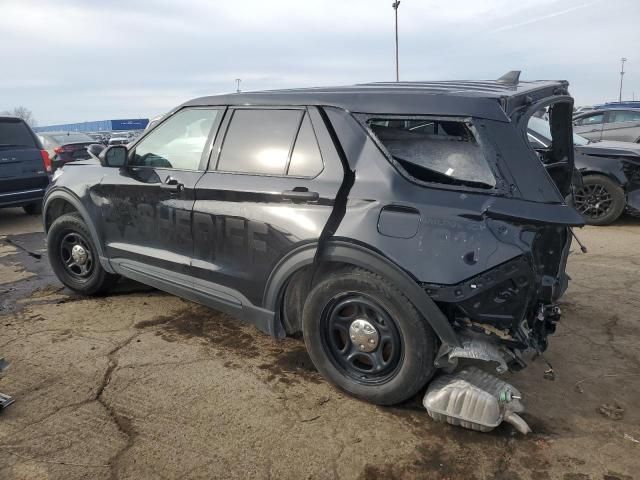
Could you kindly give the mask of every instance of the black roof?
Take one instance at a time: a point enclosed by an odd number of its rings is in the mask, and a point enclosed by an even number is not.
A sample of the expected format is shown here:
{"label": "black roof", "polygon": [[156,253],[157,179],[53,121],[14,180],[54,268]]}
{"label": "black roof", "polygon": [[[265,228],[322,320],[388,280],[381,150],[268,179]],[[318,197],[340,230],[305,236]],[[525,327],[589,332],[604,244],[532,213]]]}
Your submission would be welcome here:
{"label": "black roof", "polygon": [[355,113],[388,114],[417,114],[470,116],[505,121],[509,120],[508,115],[520,102],[513,102],[517,98],[532,97],[536,99],[557,94],[566,94],[568,83],[564,81],[526,81],[511,83],[498,80],[485,81],[386,82],[369,83],[350,86],[291,89],[248,92],[202,97],[186,102],[183,106],[232,105],[280,106],[293,105],[315,105],[340,107]]}

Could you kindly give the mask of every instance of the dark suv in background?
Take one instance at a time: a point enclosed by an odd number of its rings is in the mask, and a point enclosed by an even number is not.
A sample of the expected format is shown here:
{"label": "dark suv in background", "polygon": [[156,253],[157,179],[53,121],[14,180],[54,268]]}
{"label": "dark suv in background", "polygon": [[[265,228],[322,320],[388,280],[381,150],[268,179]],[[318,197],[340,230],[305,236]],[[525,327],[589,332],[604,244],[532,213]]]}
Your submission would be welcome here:
{"label": "dark suv in background", "polygon": [[12,207],[21,206],[29,214],[40,213],[45,191],[49,183],[49,176],[51,172],[51,162],[48,154],[31,128],[20,118],[0,116],[0,207]]}
{"label": "dark suv in background", "polygon": [[[311,359],[324,377],[351,394],[379,404],[394,404],[412,396],[427,383],[438,367],[452,367],[459,357],[496,361],[499,371],[524,367],[528,353],[543,352],[561,314],[556,304],[568,285],[565,267],[571,242],[570,227],[584,225],[579,214],[564,203],[574,175],[571,114],[573,103],[564,81],[520,82],[513,73],[497,81],[465,82],[378,83],[346,87],[259,92],[198,98],[178,107],[131,145],[110,147],[97,159],[65,165],[46,197],[44,215],[49,259],[56,274],[66,286],[85,295],[107,291],[121,275],[238,316],[277,338],[302,333]],[[551,144],[544,154],[548,172],[527,140],[527,122],[534,111],[549,107]]]}

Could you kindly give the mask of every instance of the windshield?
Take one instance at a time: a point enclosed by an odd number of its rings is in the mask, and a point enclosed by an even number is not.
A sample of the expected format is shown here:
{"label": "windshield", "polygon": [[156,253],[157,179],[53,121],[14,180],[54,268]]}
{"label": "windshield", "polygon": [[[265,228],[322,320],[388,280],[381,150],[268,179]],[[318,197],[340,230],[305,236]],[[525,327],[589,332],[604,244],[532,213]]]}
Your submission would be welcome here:
{"label": "windshield", "polygon": [[[551,135],[550,126],[547,120],[542,119],[537,117],[532,117],[529,119],[528,128],[537,134],[545,140],[545,143],[550,144],[551,142]],[[589,143],[589,140],[576,134],[573,134],[573,141],[575,145],[585,145]]]}

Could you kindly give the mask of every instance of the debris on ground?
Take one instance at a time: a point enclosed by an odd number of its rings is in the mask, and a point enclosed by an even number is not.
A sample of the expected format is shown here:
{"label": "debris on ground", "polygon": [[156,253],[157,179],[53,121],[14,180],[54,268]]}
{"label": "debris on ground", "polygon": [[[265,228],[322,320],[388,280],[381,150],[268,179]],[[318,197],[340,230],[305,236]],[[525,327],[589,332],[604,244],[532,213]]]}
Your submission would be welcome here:
{"label": "debris on ground", "polygon": [[597,408],[597,412],[604,416],[613,420],[621,420],[624,414],[624,410],[621,406],[614,402],[615,403],[609,404],[603,404]]}
{"label": "debris on ground", "polygon": [[458,425],[468,429],[485,432],[492,430],[504,421],[511,423],[520,433],[528,434],[531,430],[527,423],[516,413],[524,411],[524,407],[520,402],[521,394],[516,388],[494,376],[475,367],[470,366],[452,374],[440,376],[429,385],[423,401],[424,406],[431,417],[438,422],[446,422],[453,425]]}

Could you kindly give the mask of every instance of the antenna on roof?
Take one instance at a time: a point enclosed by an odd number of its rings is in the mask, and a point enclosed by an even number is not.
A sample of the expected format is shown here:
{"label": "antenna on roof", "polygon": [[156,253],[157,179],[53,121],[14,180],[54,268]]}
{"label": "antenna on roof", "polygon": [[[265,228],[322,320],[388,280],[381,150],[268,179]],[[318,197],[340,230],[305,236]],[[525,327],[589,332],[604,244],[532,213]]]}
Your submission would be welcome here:
{"label": "antenna on roof", "polygon": [[521,73],[521,71],[517,70],[512,70],[514,71],[510,71],[502,76],[496,81],[507,85],[511,85],[515,86],[518,85],[519,81],[519,77]]}

